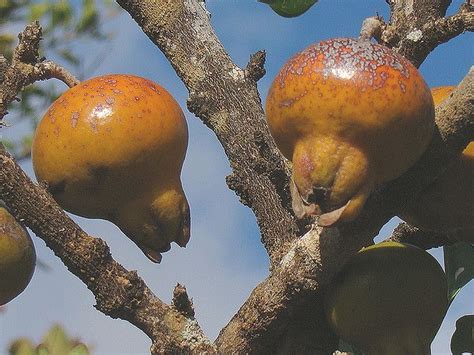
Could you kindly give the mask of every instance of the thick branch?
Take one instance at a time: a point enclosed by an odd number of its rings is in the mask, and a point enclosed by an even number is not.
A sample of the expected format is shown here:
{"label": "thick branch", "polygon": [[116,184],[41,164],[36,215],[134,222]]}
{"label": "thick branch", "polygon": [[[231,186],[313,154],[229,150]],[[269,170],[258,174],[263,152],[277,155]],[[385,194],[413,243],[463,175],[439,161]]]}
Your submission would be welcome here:
{"label": "thick branch", "polygon": [[[340,268],[347,262],[352,255],[362,247],[370,244],[383,225],[400,210],[438,176],[454,158],[458,156],[473,137],[474,119],[474,70],[471,70],[452,95],[437,111],[437,124],[440,131],[434,138],[426,153],[414,167],[402,177],[389,184],[381,191],[372,195],[362,214],[356,221],[344,225],[339,228],[325,229],[318,229],[310,232],[296,242],[283,260],[279,268],[275,269],[271,276],[259,285],[217,339],[218,350],[244,352],[258,350],[275,344],[272,339],[278,338],[290,319],[299,320],[295,315],[306,311],[301,307],[305,300],[311,299],[315,300],[321,297],[321,292]],[[263,302],[265,294],[272,299]]]}
{"label": "thick branch", "polygon": [[[148,288],[138,275],[125,269],[113,259],[105,242],[100,239],[89,236],[66,215],[45,190],[33,184],[0,142],[0,197],[18,220],[22,220],[35,234],[43,239],[74,275],[81,279],[94,294],[97,302],[96,308],[107,315],[129,321],[147,334],[153,342],[151,353],[176,352],[214,352],[214,348],[202,332],[193,316],[192,307],[185,310],[167,305],[158,299]],[[23,87],[36,81],[56,77],[73,86],[78,82],[71,74],[53,62],[38,62],[38,50],[41,37],[41,27],[36,23],[29,26],[20,35],[20,43],[15,50],[12,65],[2,65],[6,62],[1,60],[2,78],[0,89],[1,114],[6,114],[6,105],[13,100]]]}
{"label": "thick branch", "polygon": [[[301,322],[301,315],[311,312],[306,308],[309,302],[317,311],[309,326],[308,331],[317,329],[319,334],[325,334],[327,338],[303,342],[300,347],[306,345],[304,349],[299,348],[302,353],[325,354],[331,353],[335,348],[337,339],[328,331],[325,319],[321,314],[322,306],[322,294],[317,291],[327,284],[342,265],[340,261],[346,260],[364,245],[370,244],[371,239],[369,235],[364,240],[342,236],[336,228],[326,229],[316,228],[297,240],[286,256],[282,260],[269,277],[254,289],[249,298],[230,322],[220,333],[216,343],[220,352],[225,353],[257,353],[264,352],[268,353],[277,352],[282,344],[288,343],[288,338],[284,343],[282,338],[287,332],[289,325]],[[317,337],[317,333],[312,333],[311,338]]]}
{"label": "thick branch", "polygon": [[474,12],[467,12],[458,14],[448,17],[430,21],[423,25],[421,29],[417,29],[413,31],[400,41],[397,47],[400,48],[398,52],[408,58],[414,58],[413,62],[417,67],[424,61],[431,51],[435,49],[439,45],[446,42],[464,32],[474,30]]}
{"label": "thick branch", "polygon": [[[437,136],[424,159],[407,177],[388,186],[383,193],[375,194],[360,219],[339,229],[312,231],[300,239],[296,239],[298,228],[289,210],[288,187],[288,171],[283,160],[276,150],[266,127],[255,83],[230,61],[210,26],[208,16],[200,2],[191,0],[168,2],[118,0],[119,4],[130,13],[154,43],[164,52],[190,91],[189,109],[202,119],[216,134],[224,147],[234,170],[233,175],[229,179],[229,184],[254,211],[262,231],[262,238],[272,258],[272,275],[257,287],[228,325],[221,333],[216,342],[219,351],[225,353],[240,353],[270,351],[283,344],[274,341],[288,334],[293,327],[289,323],[298,322],[309,300],[320,299],[321,291],[334,275],[353,254],[363,246],[369,244],[386,221],[394,215],[404,199],[408,200],[441,172],[447,163],[460,152],[462,146],[467,144],[460,130],[470,126],[472,111],[467,97],[458,93],[466,90],[472,98],[472,77],[467,78],[468,86],[461,86],[446,105],[453,114],[439,113],[439,122],[449,121],[461,123],[454,128],[449,124],[450,129]],[[318,344],[327,352],[331,350],[331,340],[327,339]],[[400,194],[412,181],[415,187],[408,189],[412,195]],[[467,113],[457,112],[455,107],[468,105]],[[319,345],[310,338],[306,343],[315,349]],[[321,322],[313,326],[324,330]]]}
{"label": "thick branch", "polygon": [[243,70],[233,63],[217,38],[209,22],[209,16],[201,1],[193,0],[172,1],[132,0],[116,0],[122,7],[127,10],[148,36],[165,54],[189,90],[188,109],[199,117],[213,130],[222,144],[229,159],[233,171],[227,180],[228,184],[254,212],[261,231],[262,240],[269,253],[273,264],[280,259],[288,242],[295,239],[300,229],[292,215],[288,184],[290,172],[275,145],[268,131],[255,80],[262,76],[263,53],[259,53],[252,57],[247,70]]}
{"label": "thick branch", "polygon": [[464,32],[474,30],[474,14],[470,5],[466,4],[462,5],[458,14],[448,17],[444,17],[450,1],[442,0],[420,0],[416,1],[410,0],[397,0],[392,3],[392,12],[390,24],[385,29],[382,34],[382,41],[410,60],[417,68],[424,61],[431,51],[435,49],[438,45],[446,42]]}
{"label": "thick branch", "polygon": [[94,294],[97,302],[96,308],[107,315],[128,321],[146,333],[153,340],[152,353],[170,352],[213,351],[213,347],[203,334],[194,318],[185,316],[173,307],[165,304],[157,298],[134,271],[128,271],[113,259],[106,244],[103,240],[89,236],[69,218],[44,189],[33,184],[4,148],[0,144],[0,196],[14,216],[25,223],[35,234],[43,239],[73,274],[83,281]]}
{"label": "thick branch", "polygon": [[[314,301],[315,328],[325,330],[325,323],[320,317],[321,291],[348,259],[362,246],[369,244],[380,228],[402,205],[404,200],[414,196],[443,170],[448,162],[460,152],[472,135],[472,73],[437,112],[440,131],[422,160],[408,173],[371,198],[361,218],[338,229],[315,229],[298,240],[299,228],[290,211],[288,180],[289,170],[269,135],[255,82],[261,74],[252,63],[246,72],[234,65],[215,36],[202,2],[197,0],[165,1],[118,0],[166,55],[190,91],[189,108],[214,130],[225,149],[233,169],[233,174],[228,180],[229,184],[254,211],[261,229],[264,243],[272,258],[273,271],[270,277],[257,287],[229,324],[221,333],[216,343],[219,351],[243,353],[274,349],[279,346],[287,346],[291,341],[281,339],[297,329],[296,323],[310,302]],[[0,193],[7,197],[17,216],[32,215],[26,222],[39,230],[55,227],[51,220],[64,221],[60,210],[50,211],[42,198],[35,200],[36,194],[44,190],[25,190],[26,195],[19,195],[24,201],[8,194],[17,194],[4,181],[14,185],[17,176],[2,176]],[[172,335],[162,331],[163,343],[156,343],[154,351],[174,350],[174,338],[186,337],[182,346],[185,352],[201,348],[191,348],[193,341],[181,333]],[[308,339],[306,349],[327,352],[333,349],[334,342],[327,330],[325,340]],[[56,232],[62,243],[73,243],[78,236],[87,237],[75,229],[72,240],[68,229],[57,226],[48,233]],[[197,346],[214,350],[207,342],[198,337]],[[133,315],[142,305],[132,304],[128,305]],[[130,276],[131,281],[141,290],[140,282]],[[101,251],[92,243],[90,253]],[[31,209],[32,200],[41,205]],[[109,262],[102,261],[101,267],[108,267]],[[181,317],[186,321],[187,317],[173,309]],[[146,324],[146,318],[138,319]],[[71,262],[65,254],[66,263]],[[105,256],[99,260],[110,260]],[[38,225],[40,220],[45,226]]]}

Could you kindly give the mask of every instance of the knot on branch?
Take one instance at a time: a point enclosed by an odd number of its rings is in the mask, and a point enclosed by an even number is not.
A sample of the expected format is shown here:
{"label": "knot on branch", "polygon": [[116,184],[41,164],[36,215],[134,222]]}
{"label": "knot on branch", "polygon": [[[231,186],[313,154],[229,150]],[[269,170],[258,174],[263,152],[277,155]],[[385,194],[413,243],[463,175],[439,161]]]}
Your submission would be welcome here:
{"label": "knot on branch", "polygon": [[21,62],[27,64],[35,64],[40,61],[39,54],[39,48],[40,42],[42,38],[42,28],[37,20],[31,24],[26,26],[25,30],[18,35],[19,40],[19,44],[15,50],[13,60],[15,62]]}
{"label": "knot on branch", "polygon": [[[106,278],[107,276],[98,279],[97,281],[96,290],[92,290],[96,296],[97,303],[95,306],[98,310],[114,318],[129,319],[134,313],[134,311],[143,299],[145,288],[145,283],[138,275],[136,271],[129,271],[124,274],[118,274],[111,280]],[[106,276],[106,270],[101,274]]]}
{"label": "knot on branch", "polygon": [[173,298],[172,303],[176,310],[183,315],[188,318],[193,318],[195,314],[192,301],[188,296],[186,288],[182,285],[178,283],[175,288],[173,292]]}
{"label": "knot on branch", "polygon": [[256,82],[262,78],[265,74],[266,72],[264,66],[265,62],[266,54],[264,50],[261,50],[251,55],[249,62],[245,70],[245,75],[250,78]]}

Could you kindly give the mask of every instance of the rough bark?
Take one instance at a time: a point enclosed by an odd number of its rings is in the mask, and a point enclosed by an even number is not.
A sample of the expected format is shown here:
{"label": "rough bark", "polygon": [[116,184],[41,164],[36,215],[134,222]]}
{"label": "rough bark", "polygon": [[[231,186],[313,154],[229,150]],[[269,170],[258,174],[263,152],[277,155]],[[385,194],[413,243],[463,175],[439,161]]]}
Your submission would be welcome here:
{"label": "rough bark", "polygon": [[70,87],[76,85],[79,81],[70,73],[66,69],[51,61],[44,61],[40,58],[38,53],[40,42],[42,35],[42,30],[37,22],[27,26],[25,30],[19,34],[19,44],[13,53],[12,63],[10,63],[0,54],[0,77],[1,81],[0,90],[0,124],[2,119],[7,113],[7,105],[14,100],[19,92],[25,87],[37,81],[56,78],[64,82]]}
{"label": "rough bark", "polygon": [[466,242],[474,244],[474,231],[470,230],[461,230],[445,233],[436,232],[423,230],[409,225],[410,224],[402,223],[396,227],[391,236],[388,240],[404,243],[412,244],[424,249],[436,248],[437,247],[454,244],[458,242]]}
{"label": "rough bark", "polygon": [[461,6],[458,13],[449,17],[444,17],[447,9],[451,2],[447,0],[390,0],[391,16],[389,25],[385,28],[381,37],[383,42],[410,60],[418,67],[425,60],[429,53],[439,45],[448,41],[465,31],[474,31],[474,19],[473,6],[467,2]]}
{"label": "rough bark", "polygon": [[[312,231],[300,240],[295,240],[294,236],[278,235],[282,230],[278,228],[276,236],[286,241],[294,240],[292,244],[284,243],[285,249],[290,248],[283,260],[297,259],[301,261],[279,263],[282,253],[275,254],[273,238],[262,228],[262,237],[272,258],[273,267],[271,276],[256,288],[248,300],[219,336],[216,342],[219,350],[225,352],[254,352],[275,350],[275,339],[281,339],[287,330],[292,328],[292,320],[299,321],[305,299],[317,297],[318,293],[350,256],[362,246],[367,245],[389,218],[393,216],[403,200],[399,198],[399,192],[419,180],[408,192],[412,194],[420,191],[422,186],[436,177],[448,161],[458,154],[461,149],[454,151],[447,148],[446,136],[435,140],[425,158],[420,164],[422,168],[412,170],[405,178],[387,187],[386,193],[375,194],[361,219],[336,230],[337,238],[333,238],[326,248],[324,239],[320,241],[319,234]],[[118,0],[120,4],[129,12],[150,38],[170,60],[190,91],[189,108],[212,128],[224,146],[234,169],[254,160],[254,144],[259,142],[252,139],[252,134],[239,135],[239,141],[243,149],[237,149],[238,155],[233,154],[234,146],[228,142],[226,119],[221,117],[233,117],[232,123],[248,130],[249,116],[254,126],[263,121],[261,110],[253,111],[244,110],[235,114],[243,106],[234,106],[228,102],[236,98],[232,90],[234,78],[228,76],[229,68],[235,67],[227,56],[213,50],[212,56],[192,62],[192,53],[200,50],[202,42],[211,41],[211,48],[221,48],[211,28],[201,24],[208,16],[197,1],[181,1],[177,12],[166,14],[174,19],[155,16],[167,6],[167,2],[135,1]],[[248,169],[250,175],[242,175],[235,171],[231,186],[247,202],[249,185],[255,185],[258,180],[255,169]],[[299,348],[307,350],[325,347],[299,336]],[[248,204],[253,209],[259,221],[270,217],[264,209],[260,211],[254,202]],[[433,14],[429,13],[416,13],[416,22],[409,24],[413,27]],[[195,104],[197,98],[205,98],[214,102],[214,111],[211,105]],[[259,135],[267,137],[267,128],[259,125]],[[438,151],[447,150],[442,159],[434,161]],[[215,73],[226,79],[224,84],[213,77]],[[308,252],[308,247],[301,240],[310,240],[312,253]],[[170,31],[167,27],[171,23],[176,25],[177,32]],[[241,96],[239,104],[253,98]],[[408,58],[414,62],[420,61],[415,54]],[[460,114],[458,119],[470,121],[469,117]],[[278,176],[286,178],[289,174],[283,170]],[[182,27],[200,28],[198,33]],[[270,160],[278,162],[281,157],[277,154]],[[185,61],[175,59],[183,56],[191,57]],[[406,27],[410,18],[399,22]],[[440,117],[439,122],[450,121],[447,117]],[[428,175],[424,171],[428,165],[432,170]],[[268,154],[276,154],[273,145]],[[258,195],[251,196],[253,202],[259,199]],[[276,170],[284,164],[280,163],[273,166]],[[154,12],[154,17],[147,16],[147,12]],[[332,347],[328,341],[325,352]],[[435,15],[443,14],[445,10],[441,9]],[[459,145],[465,145],[465,141],[460,139]],[[295,250],[303,251],[296,257]],[[254,107],[251,102],[244,107]],[[184,44],[180,37],[188,39]],[[216,92],[225,95],[216,97]],[[251,190],[257,194],[262,190]],[[198,52],[204,56],[207,52]],[[252,91],[246,93],[257,95]],[[221,102],[227,103],[222,107]]]}
{"label": "rough bark", "polygon": [[213,351],[213,347],[201,331],[196,321],[192,316],[164,303],[157,298],[134,271],[128,271],[113,259],[106,243],[102,240],[88,235],[70,219],[43,188],[34,185],[0,143],[0,195],[14,216],[28,226],[37,236],[41,236],[46,243],[63,262],[69,270],[86,284],[96,297],[96,308],[107,315],[129,321],[147,334],[153,342],[152,353],[185,351],[186,352]]}
{"label": "rough bark", "polygon": [[[261,230],[262,240],[271,258],[271,275],[257,287],[230,322],[221,332],[213,347],[202,334],[192,316],[192,305],[184,291],[177,286],[173,307],[160,302],[135,274],[127,271],[113,261],[104,242],[88,236],[69,220],[44,190],[32,184],[4,150],[0,150],[0,195],[16,217],[25,221],[55,252],[65,263],[96,295],[99,309],[113,316],[127,319],[148,334],[153,341],[152,352],[193,352],[250,353],[269,352],[330,353],[337,345],[323,318],[321,303],[324,288],[349,258],[363,246],[370,244],[382,226],[410,199],[436,178],[473,138],[473,70],[469,73],[453,94],[436,112],[438,131],[425,155],[409,172],[371,196],[360,218],[339,228],[323,229],[316,226],[306,233],[304,221],[297,221],[291,212],[288,183],[290,169],[276,148],[268,130],[255,82],[263,75],[264,53],[260,52],[254,55],[245,69],[235,66],[212,30],[203,2],[195,0],[165,1],[116,0],[130,14],[153,42],[163,51],[189,90],[188,108],[213,130],[226,151],[233,171],[227,183],[254,212]],[[404,0],[391,2],[392,14],[390,24],[382,27],[382,39],[418,66],[443,37],[445,41],[464,30],[471,30],[469,8],[458,15],[464,16],[460,26],[444,31],[442,23],[452,21],[443,18],[450,1],[434,0]],[[0,85],[0,97],[6,105],[28,81],[10,74],[7,79],[16,85]],[[441,36],[435,31],[422,32],[428,44],[421,50],[412,44],[413,32],[433,21],[441,21]],[[411,231],[399,234],[407,239]],[[448,237],[438,243],[450,243]]]}
{"label": "rough bark", "polygon": [[255,80],[261,75],[264,58],[262,52],[252,58],[248,67],[244,70],[234,64],[218,39],[210,24],[209,15],[201,2],[193,0],[177,1],[158,1],[118,0],[119,4],[128,11],[145,33],[165,54],[189,90],[188,108],[213,130],[222,144],[230,162],[233,172],[227,179],[228,185],[239,195],[241,202],[254,210],[261,233],[262,240],[271,258],[272,265],[281,258],[282,246],[295,238],[299,231],[298,226],[292,216],[288,185],[289,170],[273,141],[268,131],[265,118]]}
{"label": "rough bark", "polygon": [[[41,237],[46,243],[63,262],[70,272],[77,276],[95,295],[97,309],[107,315],[129,321],[149,336],[152,341],[151,353],[171,352],[198,353],[204,351],[213,353],[215,348],[202,332],[189,306],[186,313],[182,304],[171,306],[164,303],[155,296],[135,271],[128,271],[113,259],[105,242],[101,239],[90,236],[69,218],[45,189],[32,183],[0,142],[0,196],[16,219],[27,225],[36,235]],[[37,73],[37,69],[42,68],[45,63],[62,77],[64,74],[70,81],[73,76],[54,63],[40,61],[37,53],[41,36],[41,27],[36,23],[27,27],[20,37],[20,44],[16,49],[13,63],[5,73],[6,80],[0,85],[0,98],[7,104],[26,84],[45,78]],[[182,286],[178,291],[183,304],[186,291]]]}

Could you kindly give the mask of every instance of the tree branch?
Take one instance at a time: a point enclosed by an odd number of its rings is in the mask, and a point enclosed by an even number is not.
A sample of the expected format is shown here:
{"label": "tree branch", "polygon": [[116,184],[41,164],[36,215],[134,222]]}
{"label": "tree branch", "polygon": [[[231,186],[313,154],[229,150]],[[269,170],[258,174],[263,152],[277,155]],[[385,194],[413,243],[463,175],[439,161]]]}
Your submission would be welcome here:
{"label": "tree branch", "polygon": [[128,271],[113,259],[106,244],[103,240],[89,236],[69,218],[44,189],[33,184],[0,143],[0,196],[15,217],[26,224],[35,234],[43,239],[72,273],[82,280],[95,296],[97,302],[96,309],[111,317],[127,320],[148,335],[153,342],[152,353],[206,351],[211,353],[215,350],[202,332],[197,323],[190,315],[186,316],[157,298],[134,271]]}
{"label": "tree branch", "polygon": [[435,49],[438,45],[446,42],[464,32],[474,30],[474,18],[473,7],[467,3],[463,4],[457,14],[449,17],[444,17],[451,1],[441,0],[420,0],[416,1],[398,0],[392,3],[392,11],[390,24],[385,29],[382,34],[382,41],[402,55],[409,59],[415,66],[419,67],[431,51]]}
{"label": "tree branch", "polygon": [[227,180],[229,187],[239,195],[242,202],[254,210],[261,233],[262,240],[270,256],[272,266],[279,262],[289,242],[295,239],[301,231],[292,214],[288,184],[290,172],[269,133],[256,84],[256,80],[262,75],[263,53],[258,53],[253,56],[248,67],[244,70],[235,65],[224,49],[211,26],[208,14],[201,1],[193,0],[170,1],[134,0],[116,0],[129,13],[148,36],[165,54],[189,90],[188,108],[213,130],[223,146],[228,157],[233,171]]}
{"label": "tree branch", "polygon": [[[296,221],[288,214],[289,204],[287,183],[289,172],[268,134],[254,81],[249,81],[231,61],[209,25],[208,15],[199,1],[185,0],[173,3],[173,7],[166,2],[118,0],[119,4],[130,13],[150,38],[166,55],[190,91],[188,105],[190,110],[198,116],[214,131],[224,147],[234,170],[232,176],[228,180],[229,184],[254,211],[262,231],[262,238],[272,258],[272,274],[257,287],[228,325],[222,330],[216,342],[219,351],[225,353],[241,353],[265,351],[276,351],[278,347],[288,345],[274,340],[284,338],[301,319],[308,301],[320,298],[321,291],[348,259],[363,246],[372,243],[373,238],[402,203],[398,192],[407,187],[407,183],[416,182],[409,192],[414,193],[421,191],[423,184],[435,178],[445,166],[448,161],[458,154],[461,146],[466,144],[460,130],[468,127],[472,111],[469,107],[468,98],[459,93],[466,89],[472,96],[472,86],[460,87],[449,105],[450,110],[466,104],[468,111],[451,116],[440,112],[438,119],[442,127],[443,121],[463,122],[457,128],[444,132],[435,139],[425,159],[420,162],[422,168],[407,174],[406,178],[387,186],[383,193],[375,194],[361,218],[338,229],[314,230],[299,239],[295,239]],[[327,352],[333,349],[334,343],[326,330],[326,340],[306,339],[301,349]],[[325,330],[325,320],[314,320],[312,331]],[[279,201],[277,196],[279,191],[286,191]],[[436,161],[438,152],[443,151],[442,158]],[[472,85],[472,76],[465,81]],[[284,221],[286,226],[282,228],[279,221]],[[453,128],[450,122],[444,126]]]}
{"label": "tree branch", "polygon": [[[96,297],[97,309],[107,315],[129,321],[149,336],[152,341],[151,353],[189,352],[203,352],[214,353],[215,349],[202,332],[189,306],[186,313],[183,307],[174,307],[167,305],[157,298],[135,272],[127,270],[113,259],[106,244],[103,240],[89,236],[69,218],[44,189],[33,184],[0,142],[0,199],[4,201],[15,218],[23,222],[53,250],[71,272],[84,282]],[[23,87],[36,81],[53,77],[60,78],[73,84],[77,82],[72,75],[53,62],[37,62],[41,29],[37,22],[27,27],[20,37],[20,43],[16,49],[12,63],[3,74],[3,80],[0,86],[0,101],[5,114],[7,104],[12,101]],[[181,300],[183,300],[183,290],[181,290]]]}
{"label": "tree branch", "polygon": [[[233,63],[213,32],[203,2],[195,0],[159,1],[117,0],[121,6],[129,12],[150,38],[166,55],[190,92],[188,107],[214,131],[224,147],[234,172],[228,179],[228,184],[255,213],[262,233],[262,239],[271,257],[272,271],[270,276],[256,288],[215,342],[219,352],[242,353],[285,349],[326,353],[334,349],[335,343],[321,314],[321,292],[347,260],[363,246],[370,244],[382,225],[399,210],[405,200],[412,198],[445,169],[447,163],[460,153],[472,136],[473,122],[473,72],[466,77],[453,94],[437,111],[438,132],[424,157],[407,173],[371,197],[362,215],[357,221],[332,229],[315,228],[300,238],[303,230],[292,215],[288,184],[290,170],[270,137],[256,86],[261,71],[254,69],[261,67],[262,60],[255,61],[244,71]],[[59,242],[66,244],[66,252],[73,256],[60,255],[74,272],[82,272],[80,268],[95,268],[78,263],[79,271],[75,270],[74,257],[76,237],[87,237],[82,231],[66,229],[62,210],[50,210],[54,202],[43,199],[44,189],[35,190],[23,180],[23,186],[16,186],[17,175],[4,175],[6,163],[13,160],[5,153],[1,153],[0,191],[16,217],[23,218],[28,225],[51,236],[50,246],[56,252]],[[186,298],[183,307],[174,308],[163,304],[158,300],[136,304],[115,302],[110,307],[113,315],[127,317],[126,312],[140,325],[148,324],[148,317],[162,325],[170,314],[180,325],[188,324]],[[169,332],[173,324],[166,324],[155,333],[144,326],[155,341],[152,351],[214,351],[193,322],[192,332]],[[406,19],[414,18],[413,23],[424,17],[415,4],[428,4],[427,0],[414,1],[395,1],[392,6],[395,12],[404,3]],[[132,294],[127,293],[128,288],[119,295],[128,301],[138,294],[150,295],[136,276],[122,270],[127,284],[131,284]],[[102,251],[104,243],[91,242],[85,251],[92,254],[100,252],[101,274],[110,264],[108,254]],[[307,334],[319,330],[319,336],[303,340],[298,333],[298,321],[308,319]],[[437,0],[438,10],[426,10],[435,17],[444,14],[442,7],[450,2]],[[89,288],[101,291],[95,279],[84,281]],[[146,307],[152,307],[158,303],[164,312],[147,313]],[[189,334],[197,334],[195,344]],[[134,318],[139,309],[141,313],[138,320]],[[310,303],[311,314],[305,318]],[[183,300],[181,290],[176,299]]]}
{"label": "tree branch", "polygon": [[362,24],[359,37],[361,39],[369,40],[373,38],[379,41],[384,27],[385,25],[382,18],[378,16],[373,16],[375,17],[370,17],[365,19]]}
{"label": "tree branch", "polygon": [[454,244],[458,242],[463,242],[474,243],[474,230],[462,230],[446,233],[440,233],[419,229],[406,223],[402,223],[397,226],[388,240],[393,241],[412,244],[424,249],[436,248],[437,247]]}
{"label": "tree branch", "polygon": [[175,288],[173,294],[173,302],[172,300],[173,305],[176,309],[185,316],[189,318],[193,318],[195,314],[192,301],[189,297],[187,293],[186,288],[178,283]]}
{"label": "tree branch", "polygon": [[32,24],[27,26],[23,32],[19,34],[19,43],[13,53],[13,58],[11,64],[0,54],[0,78],[2,79],[0,87],[0,122],[7,113],[7,105],[14,100],[19,92],[25,87],[37,81],[56,78],[62,81],[71,87],[79,83],[77,79],[63,67],[51,61],[44,62],[39,56],[39,45],[42,34],[42,30],[37,21]]}
{"label": "tree branch", "polygon": [[[274,333],[278,331],[283,333],[290,319],[298,322],[298,316],[307,311],[300,306],[308,299],[317,300],[324,288],[348,260],[362,247],[373,243],[373,239],[385,223],[399,211],[403,209],[404,204],[414,198],[444,170],[452,160],[458,156],[473,137],[474,119],[474,70],[471,70],[459,85],[450,98],[436,110],[436,120],[439,130],[424,155],[416,165],[400,178],[388,184],[385,188],[371,196],[362,214],[356,221],[343,225],[339,228],[319,229],[312,230],[295,242],[279,266],[272,273],[270,277],[259,285],[227,326],[220,334],[216,342],[219,349],[241,352],[256,351],[275,344],[274,340],[283,335]],[[265,294],[269,301],[263,301]],[[322,327],[321,323],[317,323],[317,327]],[[333,350],[329,347],[326,352]]]}

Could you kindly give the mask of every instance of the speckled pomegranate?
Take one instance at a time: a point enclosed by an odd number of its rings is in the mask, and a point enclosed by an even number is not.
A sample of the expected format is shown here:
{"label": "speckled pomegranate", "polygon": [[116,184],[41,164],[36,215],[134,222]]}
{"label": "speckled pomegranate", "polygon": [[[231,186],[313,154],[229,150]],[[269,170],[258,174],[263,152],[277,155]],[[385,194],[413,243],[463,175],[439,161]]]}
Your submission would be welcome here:
{"label": "speckled pomegranate", "polygon": [[325,222],[331,224],[338,220],[351,220],[358,214],[370,192],[378,185],[398,177],[417,161],[426,148],[431,138],[434,125],[434,106],[430,91],[417,69],[407,60],[386,47],[364,40],[343,38],[324,41],[312,45],[296,55],[285,64],[271,86],[266,103],[267,118],[272,135],[283,154],[294,162],[293,177],[297,190],[306,206],[312,206],[304,212],[318,215],[335,210],[339,211]]}

